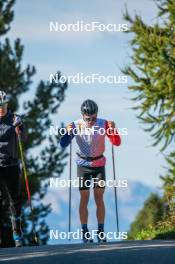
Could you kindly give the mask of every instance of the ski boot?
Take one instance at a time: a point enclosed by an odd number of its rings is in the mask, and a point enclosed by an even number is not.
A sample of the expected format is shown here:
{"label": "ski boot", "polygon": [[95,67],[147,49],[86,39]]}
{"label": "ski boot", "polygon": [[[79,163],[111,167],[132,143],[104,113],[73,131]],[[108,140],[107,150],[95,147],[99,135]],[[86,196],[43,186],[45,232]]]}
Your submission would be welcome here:
{"label": "ski boot", "polygon": [[88,243],[93,243],[93,238],[92,240],[91,235],[88,229],[86,230],[82,230],[83,240],[82,238],[83,242],[83,243],[87,244]]}
{"label": "ski boot", "polygon": [[12,216],[11,221],[12,221],[13,231],[13,238],[15,243],[15,247],[22,247],[23,245],[22,231],[21,228],[21,218],[19,216],[17,217]]}
{"label": "ski boot", "polygon": [[15,243],[15,247],[22,247],[23,245],[23,240],[21,235],[15,231],[13,231],[13,238]]}
{"label": "ski boot", "polygon": [[107,241],[105,232],[102,230],[98,230],[97,235],[98,244],[99,243],[106,243]]}

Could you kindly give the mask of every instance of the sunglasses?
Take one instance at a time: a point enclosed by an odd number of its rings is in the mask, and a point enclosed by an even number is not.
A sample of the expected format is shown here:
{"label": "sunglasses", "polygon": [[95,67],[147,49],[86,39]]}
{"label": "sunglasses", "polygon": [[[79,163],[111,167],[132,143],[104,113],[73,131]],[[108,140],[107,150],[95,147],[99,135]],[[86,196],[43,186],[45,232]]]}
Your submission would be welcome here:
{"label": "sunglasses", "polygon": [[86,122],[92,122],[96,121],[97,117],[83,117],[83,120]]}

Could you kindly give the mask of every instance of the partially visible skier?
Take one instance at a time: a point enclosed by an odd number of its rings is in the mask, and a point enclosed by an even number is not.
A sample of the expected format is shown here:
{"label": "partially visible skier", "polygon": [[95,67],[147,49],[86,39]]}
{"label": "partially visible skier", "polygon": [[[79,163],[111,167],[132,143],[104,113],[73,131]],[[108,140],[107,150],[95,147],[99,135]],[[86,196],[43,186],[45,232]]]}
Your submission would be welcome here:
{"label": "partially visible skier", "polygon": [[[3,199],[3,192],[5,189],[6,195],[9,199],[10,203],[10,207],[12,215],[11,221],[12,221],[13,236],[16,247],[21,247],[22,245],[21,217],[21,175],[20,164],[18,156],[18,144],[17,133],[20,133],[24,140],[25,137],[24,128],[21,117],[18,115],[13,113],[8,107],[8,103],[9,101],[7,96],[4,91],[0,91],[0,185],[1,199]],[[0,219],[1,223],[0,230],[0,234],[2,234],[2,225],[3,213],[4,212],[0,211]]]}
{"label": "partially visible skier", "polygon": [[[121,139],[118,133],[114,122],[103,119],[97,117],[98,107],[96,103],[92,100],[88,99],[82,103],[81,110],[82,118],[78,120],[73,122],[67,126],[67,133],[61,137],[60,143],[62,147],[67,147],[75,136],[78,147],[76,163],[77,163],[77,175],[79,178],[80,202],[79,211],[80,217],[80,221],[82,226],[83,234],[83,242],[93,242],[88,229],[88,204],[90,192],[89,190],[90,186],[90,182],[93,178],[94,186],[94,198],[96,203],[97,209],[96,213],[98,224],[98,235],[97,233],[98,242],[106,242],[106,236],[104,231],[105,211],[105,207],[103,199],[105,188],[104,186],[101,186],[100,181],[106,181],[105,169],[106,159],[103,154],[105,150],[105,136],[107,136],[110,140],[113,145],[118,146],[121,144]],[[77,131],[82,131],[78,134]]]}

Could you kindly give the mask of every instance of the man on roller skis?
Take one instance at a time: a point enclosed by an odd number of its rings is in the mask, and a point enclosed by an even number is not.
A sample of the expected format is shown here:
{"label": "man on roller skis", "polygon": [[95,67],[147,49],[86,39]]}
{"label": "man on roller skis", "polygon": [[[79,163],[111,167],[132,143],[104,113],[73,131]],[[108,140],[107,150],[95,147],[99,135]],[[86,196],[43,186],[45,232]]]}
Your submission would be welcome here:
{"label": "man on roller skis", "polygon": [[[21,135],[24,139],[24,129],[21,117],[11,112],[8,106],[9,99],[4,91],[0,91],[0,191],[1,195],[0,199],[3,199],[3,191],[7,192],[5,196],[9,199],[11,215],[11,219],[13,232],[13,237],[16,247],[21,247],[22,245],[21,218],[21,173],[19,161],[18,156],[18,144],[17,133],[21,133]],[[3,213],[0,209],[0,235],[2,234],[3,218]],[[1,236],[0,239],[1,242]]]}
{"label": "man on roller skis", "polygon": [[[101,181],[105,182],[106,177],[105,173],[105,169],[106,159],[103,154],[105,150],[105,136],[107,136],[110,140],[113,145],[118,146],[121,144],[121,139],[118,133],[114,122],[105,120],[97,117],[98,112],[98,108],[97,104],[93,101],[88,99],[81,104],[81,110],[82,118],[78,120],[73,122],[67,126],[67,133],[61,137],[60,143],[62,147],[66,147],[70,144],[72,140],[75,136],[78,147],[76,163],[77,165],[77,175],[79,178],[80,202],[79,210],[80,220],[82,226],[83,240],[85,243],[92,242],[92,239],[89,232],[87,224],[88,224],[88,204],[90,192],[90,187],[89,183],[93,180],[94,193],[94,197],[97,208],[96,214],[98,223],[98,232],[97,234],[98,242],[106,242],[106,237],[104,231],[105,211],[105,207],[103,199],[104,192],[105,190],[105,186],[100,184]],[[103,131],[105,133],[99,133]]]}

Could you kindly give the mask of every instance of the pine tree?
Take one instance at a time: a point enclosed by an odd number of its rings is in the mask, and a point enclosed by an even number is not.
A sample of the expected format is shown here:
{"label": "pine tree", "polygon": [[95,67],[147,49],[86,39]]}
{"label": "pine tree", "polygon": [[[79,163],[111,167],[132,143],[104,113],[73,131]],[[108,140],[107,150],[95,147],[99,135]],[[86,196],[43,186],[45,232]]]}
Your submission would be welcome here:
{"label": "pine tree", "polygon": [[[11,95],[10,108],[14,111],[18,111],[19,107],[22,107],[24,112],[24,122],[28,132],[27,141],[25,145],[25,154],[28,171],[31,190],[34,206],[35,223],[36,225],[38,235],[42,244],[46,244],[48,239],[48,232],[49,228],[45,222],[45,218],[51,210],[50,205],[43,205],[42,200],[47,191],[49,177],[60,176],[63,171],[65,165],[64,158],[68,155],[63,151],[58,149],[58,136],[49,136],[49,127],[52,121],[52,117],[56,114],[58,109],[65,98],[65,92],[67,88],[67,83],[63,84],[51,84],[48,82],[40,81],[36,88],[33,100],[27,97],[23,105],[19,105],[20,96],[25,94],[30,88],[32,82],[32,78],[36,71],[35,67],[28,65],[24,70],[21,64],[24,48],[20,39],[16,39],[15,43],[12,45],[9,39],[4,36],[9,30],[14,17],[13,7],[16,0],[0,0],[0,78],[0,89]],[[32,235],[30,213],[27,203],[27,198],[25,190],[25,186],[23,183],[23,229],[25,236],[25,241],[26,245],[32,245]],[[3,203],[3,234],[4,240],[3,246],[8,246],[12,245],[11,229],[9,223],[7,208],[7,202],[6,199]],[[37,155],[33,154],[37,151]],[[57,73],[61,76],[60,72]]]}
{"label": "pine tree", "polygon": [[[174,161],[175,153],[174,149],[175,137],[175,0],[156,0],[158,11],[156,22],[151,25],[146,24],[140,16],[136,15],[133,19],[126,10],[124,17],[130,26],[128,33],[134,33],[130,43],[132,48],[132,54],[131,61],[133,66],[126,66],[123,71],[126,75],[130,76],[133,81],[133,85],[129,86],[129,89],[134,92],[135,96],[132,99],[136,105],[135,105],[134,109],[138,111],[137,118],[145,125],[143,129],[151,134],[153,141],[153,146],[160,145],[163,153],[167,161],[167,175],[160,177],[163,181],[164,196],[170,207],[174,207],[175,187],[175,165]],[[169,214],[166,218],[170,218]]]}

